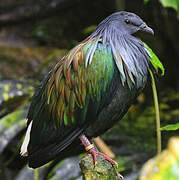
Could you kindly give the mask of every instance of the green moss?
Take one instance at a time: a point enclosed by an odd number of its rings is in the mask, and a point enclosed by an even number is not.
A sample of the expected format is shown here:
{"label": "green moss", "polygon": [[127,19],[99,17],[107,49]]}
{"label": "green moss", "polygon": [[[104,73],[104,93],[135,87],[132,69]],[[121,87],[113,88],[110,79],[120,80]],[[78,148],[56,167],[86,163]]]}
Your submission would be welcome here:
{"label": "green moss", "polygon": [[83,176],[83,180],[107,180],[111,179],[115,180],[119,180],[116,169],[107,161],[103,158],[99,156],[97,156],[97,163],[98,164],[94,165],[94,161],[92,156],[90,155],[86,155],[80,162],[80,166]]}
{"label": "green moss", "polygon": [[[0,67],[1,75],[3,75],[3,77],[11,78],[15,76],[32,77],[36,72],[39,65],[39,68],[41,68],[40,64],[44,65],[48,65],[52,67],[60,58],[62,58],[66,51],[64,50],[50,48],[44,47],[38,47],[34,48],[30,47],[8,47],[0,46]],[[36,68],[35,69],[33,65],[34,63],[36,64]],[[53,59],[53,63],[49,62]],[[23,64],[23,69],[22,67]]]}
{"label": "green moss", "polygon": [[[1,122],[1,127],[3,130],[4,131],[8,128],[10,127],[17,122],[22,120],[25,119],[24,107],[22,107],[13,112],[2,118],[0,124]],[[23,121],[22,123],[21,121],[20,125],[24,125]]]}

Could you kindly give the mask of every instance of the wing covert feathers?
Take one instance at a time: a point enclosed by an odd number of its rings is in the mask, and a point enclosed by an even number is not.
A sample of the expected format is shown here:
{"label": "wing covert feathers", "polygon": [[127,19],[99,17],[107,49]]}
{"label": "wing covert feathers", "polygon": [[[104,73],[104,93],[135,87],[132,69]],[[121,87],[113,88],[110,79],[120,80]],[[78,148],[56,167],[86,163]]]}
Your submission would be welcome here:
{"label": "wing covert feathers", "polygon": [[68,125],[79,124],[85,120],[83,119],[77,121],[74,114],[76,109],[83,109],[87,108],[89,101],[87,101],[87,96],[90,96],[90,99],[94,101],[99,101],[102,95],[106,90],[112,78],[114,71],[114,64],[111,49],[98,43],[100,36],[92,39],[88,39],[75,47],[56,65],[54,69],[51,73],[47,83],[46,88],[45,95],[48,100],[49,113],[53,115],[53,119],[55,120],[54,124],[57,128],[63,124]]}

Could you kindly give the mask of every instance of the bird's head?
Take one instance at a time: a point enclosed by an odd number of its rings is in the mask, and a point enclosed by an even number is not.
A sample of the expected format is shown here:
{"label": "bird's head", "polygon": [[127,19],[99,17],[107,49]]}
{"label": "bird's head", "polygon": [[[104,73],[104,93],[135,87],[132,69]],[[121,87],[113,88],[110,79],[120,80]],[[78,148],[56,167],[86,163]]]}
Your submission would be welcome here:
{"label": "bird's head", "polygon": [[130,35],[137,33],[138,31],[142,31],[153,35],[154,33],[154,32],[140,17],[133,13],[124,11],[120,11],[120,12],[113,13],[113,14],[102,21],[99,25],[99,27],[104,27],[102,28],[108,27],[114,30],[118,33],[123,35],[128,34],[132,34]]}

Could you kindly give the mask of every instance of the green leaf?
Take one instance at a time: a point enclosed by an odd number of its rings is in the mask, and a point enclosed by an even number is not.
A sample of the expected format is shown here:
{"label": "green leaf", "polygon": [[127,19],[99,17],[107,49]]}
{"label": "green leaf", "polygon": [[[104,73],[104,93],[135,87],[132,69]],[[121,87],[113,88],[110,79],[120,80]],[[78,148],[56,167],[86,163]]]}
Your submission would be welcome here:
{"label": "green leaf", "polygon": [[[170,7],[176,10],[178,19],[179,19],[179,0],[159,0],[160,2],[163,6],[164,7]],[[149,0],[144,0],[144,4],[148,3]]]}
{"label": "green leaf", "polygon": [[160,0],[160,3],[165,7],[170,7],[176,10],[178,19],[179,19],[179,0]]}
{"label": "green leaf", "polygon": [[160,2],[164,7],[168,7],[172,8],[176,10],[178,19],[179,19],[179,0],[160,0]]}
{"label": "green leaf", "polygon": [[148,3],[149,0],[144,0],[144,4]]}
{"label": "green leaf", "polygon": [[175,9],[177,11],[179,7],[179,1],[177,0],[160,0],[161,4],[165,7],[171,7]]}
{"label": "green leaf", "polygon": [[83,32],[82,30],[83,34],[90,34],[95,30],[97,26],[96,25],[93,25],[89,26],[87,28],[83,29]]}
{"label": "green leaf", "polygon": [[175,123],[177,124],[173,124],[165,126],[161,128],[160,129],[160,130],[164,130],[168,131],[173,130],[178,130],[179,128],[179,123]]}
{"label": "green leaf", "polygon": [[146,47],[150,53],[151,58],[150,59],[151,62],[156,71],[158,72],[159,68],[160,69],[162,73],[160,74],[163,76],[165,72],[164,66],[163,65],[159,59],[152,50],[146,43],[144,43]]}

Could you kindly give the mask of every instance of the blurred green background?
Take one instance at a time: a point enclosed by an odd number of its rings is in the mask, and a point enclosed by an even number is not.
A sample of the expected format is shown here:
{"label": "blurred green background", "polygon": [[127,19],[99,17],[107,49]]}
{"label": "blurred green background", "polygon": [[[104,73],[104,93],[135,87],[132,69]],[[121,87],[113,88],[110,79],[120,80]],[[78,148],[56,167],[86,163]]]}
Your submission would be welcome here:
{"label": "blurred green background", "polygon": [[[0,179],[5,180],[30,180],[37,179],[41,180],[45,179],[52,180],[80,180],[81,176],[78,164],[79,159],[82,155],[67,158],[60,162],[56,161],[35,171],[27,167],[24,159],[19,154],[19,150],[25,131],[26,126],[25,119],[33,92],[35,87],[62,56],[70,49],[89,35],[95,28],[99,22],[112,13],[116,11],[123,10],[134,12],[144,19],[147,24],[154,29],[155,33],[154,37],[146,35],[141,37],[153,50],[161,60],[165,68],[165,75],[157,78],[156,82],[158,91],[161,120],[161,126],[164,127],[162,133],[162,149],[166,148],[168,140],[173,136],[179,135],[179,93],[179,0],[72,0],[1,0],[0,3],[0,119]],[[126,178],[126,180],[136,180],[143,165],[146,161],[156,155],[156,138],[155,115],[151,85],[149,84],[138,98],[125,117],[109,131],[105,133],[102,137],[116,155],[115,159],[119,164],[119,170]],[[171,177],[175,180],[179,179],[179,175],[173,176],[169,173],[164,177]],[[176,155],[175,168],[179,168],[179,156]]]}

